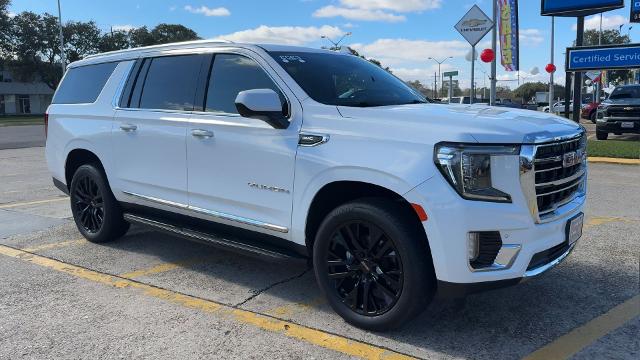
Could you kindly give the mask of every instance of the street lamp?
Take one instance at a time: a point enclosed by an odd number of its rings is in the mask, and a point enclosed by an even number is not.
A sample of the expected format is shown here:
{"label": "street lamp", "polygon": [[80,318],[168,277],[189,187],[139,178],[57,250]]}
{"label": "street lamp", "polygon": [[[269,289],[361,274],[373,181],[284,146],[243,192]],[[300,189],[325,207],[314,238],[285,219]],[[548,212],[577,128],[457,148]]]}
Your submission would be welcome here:
{"label": "street lamp", "polygon": [[441,95],[444,90],[444,88],[441,73],[441,64],[445,62],[449,59],[453,59],[452,55],[440,61],[432,57],[430,57],[427,59],[435,61],[438,65],[438,76],[441,82]]}
{"label": "street lamp", "polygon": [[58,19],[59,33],[60,51],[62,70],[64,76],[64,74],[66,66],[66,61],[64,51],[64,47],[63,32],[61,14],[61,9],[60,0],[57,1],[58,9]]}
{"label": "street lamp", "polygon": [[336,42],[334,41],[330,38],[324,35],[321,35],[321,38],[324,39],[328,40],[333,46],[333,47],[329,49],[332,50],[336,51],[340,50],[340,44],[347,36],[351,36],[352,34],[352,32],[347,32]]}

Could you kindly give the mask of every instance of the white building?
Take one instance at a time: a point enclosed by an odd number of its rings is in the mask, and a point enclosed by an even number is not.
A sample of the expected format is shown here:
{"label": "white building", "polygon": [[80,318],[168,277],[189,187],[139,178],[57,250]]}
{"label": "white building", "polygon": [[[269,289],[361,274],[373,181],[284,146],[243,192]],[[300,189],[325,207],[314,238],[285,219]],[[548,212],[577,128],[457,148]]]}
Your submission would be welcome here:
{"label": "white building", "polygon": [[51,101],[54,91],[44,83],[40,82],[33,82],[29,83],[21,82],[14,82],[9,71],[0,71],[0,116],[5,115],[42,114],[44,114]]}

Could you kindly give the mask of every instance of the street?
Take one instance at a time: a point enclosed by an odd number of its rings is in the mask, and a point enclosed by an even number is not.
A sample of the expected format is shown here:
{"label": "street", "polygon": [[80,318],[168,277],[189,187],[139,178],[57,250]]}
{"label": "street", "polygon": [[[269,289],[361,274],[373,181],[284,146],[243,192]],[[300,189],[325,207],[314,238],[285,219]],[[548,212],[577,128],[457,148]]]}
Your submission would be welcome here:
{"label": "street", "polygon": [[119,241],[102,245],[92,244],[82,239],[71,219],[68,199],[52,185],[44,160],[43,147],[0,150],[0,316],[0,358],[131,358],[135,357],[196,359],[223,355],[227,358],[380,358],[387,357],[507,359],[527,357],[534,359],[572,357],[577,359],[598,358],[634,359],[640,357],[638,271],[640,216],[636,208],[640,200],[640,166],[591,164],[589,178],[589,195],[584,233],[575,251],[564,263],[549,272],[514,287],[471,296],[464,302],[436,303],[403,330],[374,334],[348,325],[328,307],[320,293],[313,275],[304,262],[269,262],[135,227]]}

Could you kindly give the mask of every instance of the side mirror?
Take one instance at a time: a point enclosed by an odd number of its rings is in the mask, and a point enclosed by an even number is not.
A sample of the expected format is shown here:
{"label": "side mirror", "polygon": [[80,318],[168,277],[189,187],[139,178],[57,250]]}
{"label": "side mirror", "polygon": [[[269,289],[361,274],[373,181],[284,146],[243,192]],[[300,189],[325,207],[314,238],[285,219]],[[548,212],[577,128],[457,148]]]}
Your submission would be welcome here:
{"label": "side mirror", "polygon": [[239,114],[244,117],[260,119],[266,122],[275,128],[280,129],[288,128],[289,123],[284,114],[282,104],[278,95],[273,89],[252,89],[239,92],[235,100],[235,104]]}

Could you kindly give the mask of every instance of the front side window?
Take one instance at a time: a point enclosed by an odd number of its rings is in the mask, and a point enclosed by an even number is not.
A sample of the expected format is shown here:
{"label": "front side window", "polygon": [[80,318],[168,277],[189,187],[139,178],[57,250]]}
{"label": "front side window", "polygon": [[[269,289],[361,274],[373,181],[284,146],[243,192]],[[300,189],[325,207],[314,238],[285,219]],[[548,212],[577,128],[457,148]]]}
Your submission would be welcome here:
{"label": "front side window", "polygon": [[308,95],[316,101],[328,105],[362,107],[411,104],[428,102],[424,97],[409,87],[404,82],[378,66],[356,56],[344,54],[301,52],[270,52],[270,54],[300,86]]}
{"label": "front side window", "polygon": [[286,104],[284,97],[273,81],[255,61],[245,56],[234,54],[217,54],[214,59],[211,71],[211,76],[209,81],[206,99],[206,111],[213,112],[221,112],[233,114],[238,113],[235,104],[235,100],[239,92],[254,89],[271,89],[278,93],[284,108]]}
{"label": "front side window", "polygon": [[53,98],[52,103],[57,104],[69,104],[92,103],[96,100],[108,79],[117,65],[115,62],[69,68],[62,82],[59,86]]}
{"label": "front side window", "polygon": [[194,107],[195,97],[201,61],[203,57],[199,55],[185,55],[183,56],[172,56],[153,58],[148,69],[140,97],[140,108],[151,109],[157,109],[180,110],[191,111]]}

